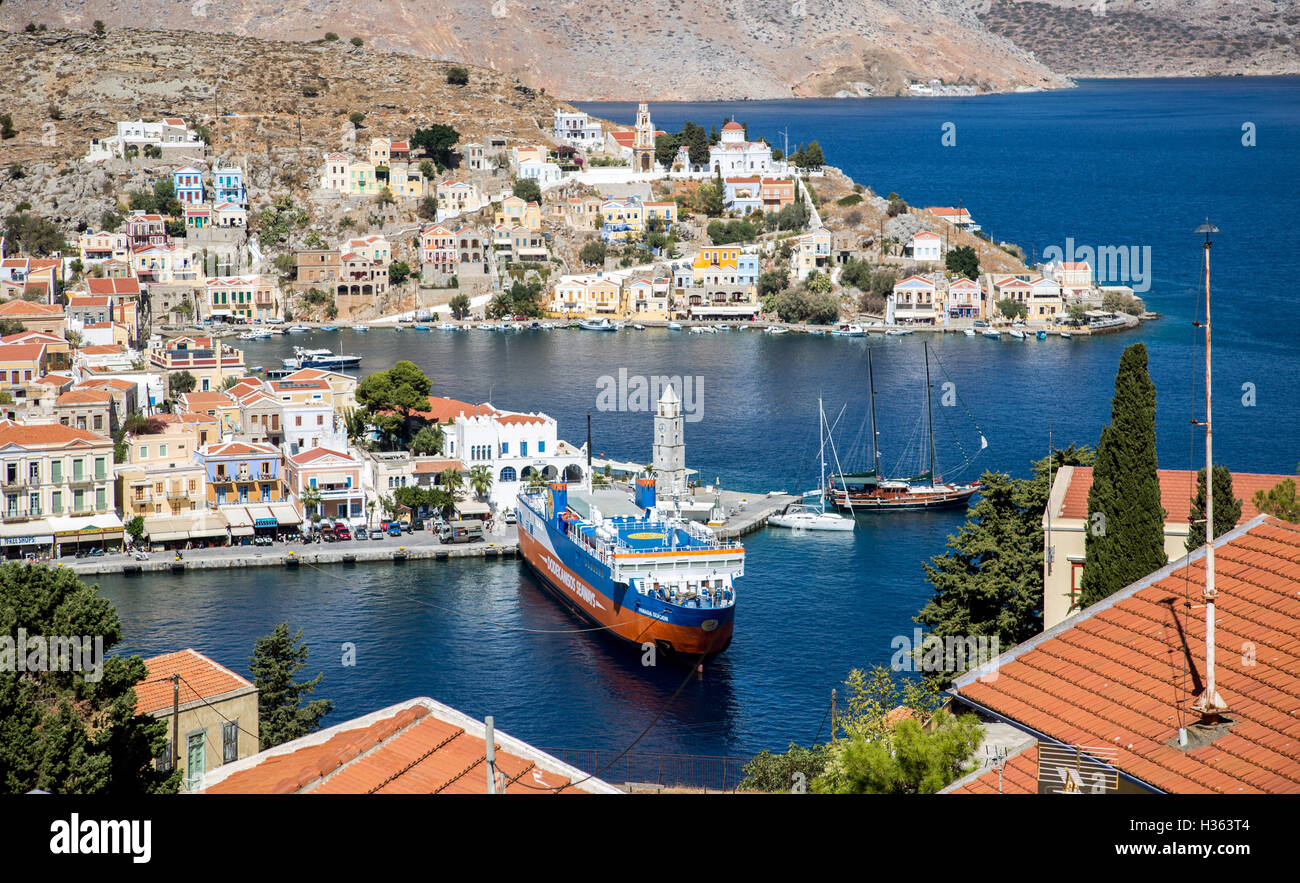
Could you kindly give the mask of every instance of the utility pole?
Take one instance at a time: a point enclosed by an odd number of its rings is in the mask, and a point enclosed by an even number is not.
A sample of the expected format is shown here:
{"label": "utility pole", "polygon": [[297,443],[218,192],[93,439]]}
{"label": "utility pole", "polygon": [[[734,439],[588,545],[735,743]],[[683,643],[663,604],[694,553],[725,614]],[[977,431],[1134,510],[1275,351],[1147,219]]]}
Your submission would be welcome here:
{"label": "utility pole", "polygon": [[831,737],[832,743],[835,739],[836,729],[837,724],[836,705],[837,691],[833,687],[831,694],[831,706],[830,710],[831,722]]}
{"label": "utility pole", "polygon": [[485,721],[485,735],[487,790],[487,794],[497,794],[497,789],[495,759],[494,732],[494,716],[486,716]]}
{"label": "utility pole", "polygon": [[172,744],[172,765],[173,769],[178,769],[180,755],[179,751],[178,734],[179,712],[179,674],[173,674],[171,678],[173,685]]}
{"label": "utility pole", "polygon": [[1215,666],[1215,603],[1216,599],[1213,506],[1212,398],[1210,253],[1212,242],[1209,235],[1220,231],[1207,221],[1194,232],[1204,234],[1205,322],[1205,386],[1206,408],[1205,418],[1206,522],[1206,570],[1204,596],[1206,611],[1206,689],[1193,705],[1193,709],[1201,712],[1203,720],[1212,720],[1228,708],[1216,689]]}

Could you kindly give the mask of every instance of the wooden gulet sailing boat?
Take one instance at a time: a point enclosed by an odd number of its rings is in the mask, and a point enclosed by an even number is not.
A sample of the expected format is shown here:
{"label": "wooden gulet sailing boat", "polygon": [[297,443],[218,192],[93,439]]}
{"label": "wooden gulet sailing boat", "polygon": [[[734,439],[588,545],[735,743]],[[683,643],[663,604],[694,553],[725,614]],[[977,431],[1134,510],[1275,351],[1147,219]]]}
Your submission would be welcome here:
{"label": "wooden gulet sailing boat", "polygon": [[[981,487],[979,482],[963,483],[944,482],[935,475],[935,454],[928,347],[925,343],[926,374],[925,391],[929,440],[929,470],[921,475],[898,479],[886,478],[880,470],[875,403],[874,375],[870,348],[868,352],[872,456],[872,468],[851,474],[839,473],[830,476],[825,491],[827,497],[837,509],[852,511],[910,511],[962,507]],[[981,447],[986,444],[981,436]]]}

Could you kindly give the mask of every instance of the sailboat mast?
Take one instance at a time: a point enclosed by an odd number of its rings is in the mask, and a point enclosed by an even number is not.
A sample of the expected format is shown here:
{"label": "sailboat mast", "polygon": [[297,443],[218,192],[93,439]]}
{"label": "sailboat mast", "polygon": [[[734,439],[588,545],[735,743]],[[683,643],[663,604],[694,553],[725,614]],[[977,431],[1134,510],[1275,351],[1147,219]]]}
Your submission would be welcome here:
{"label": "sailboat mast", "polygon": [[826,441],[825,430],[825,418],[822,400],[819,395],[819,443],[821,506],[821,512],[825,512],[826,483],[825,468],[825,457],[824,457]]}
{"label": "sailboat mast", "polygon": [[930,373],[928,359],[928,340],[924,345],[926,368],[926,396],[929,436],[929,467],[931,488],[937,484],[936,480],[934,463],[935,457],[933,430],[933,421],[930,383]]}
{"label": "sailboat mast", "polygon": [[868,346],[869,374],[870,402],[873,463],[874,472],[876,479],[880,480],[879,458],[875,404],[874,376],[872,364],[871,348]]}

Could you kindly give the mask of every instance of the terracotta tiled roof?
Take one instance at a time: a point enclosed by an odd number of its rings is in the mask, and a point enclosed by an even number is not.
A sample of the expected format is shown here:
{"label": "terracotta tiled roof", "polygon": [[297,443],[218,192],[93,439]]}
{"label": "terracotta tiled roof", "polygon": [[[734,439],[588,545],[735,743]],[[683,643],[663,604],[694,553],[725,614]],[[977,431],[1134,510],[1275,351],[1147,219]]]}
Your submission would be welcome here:
{"label": "terracotta tiled roof", "polygon": [[109,295],[114,294],[139,295],[141,291],[138,280],[134,277],[113,277],[111,278],[89,278],[87,282],[89,292],[93,295]]}
{"label": "terracotta tiled roof", "polygon": [[112,400],[108,392],[100,390],[74,388],[60,395],[56,401],[56,405],[74,405],[93,404],[97,405],[106,404]]}
{"label": "terracotta tiled roof", "polygon": [[[428,698],[410,700],[282,745],[209,772],[203,793],[422,794],[481,794],[487,792],[486,744],[483,724]],[[495,735],[497,769],[504,774],[506,794],[607,793],[615,789],[498,730]]]}
{"label": "terracotta tiled roof", "polygon": [[0,447],[13,444],[24,447],[63,446],[82,441],[98,444],[108,443],[110,440],[104,436],[88,431],[58,424],[25,424],[3,419],[0,423]]}
{"label": "terracotta tiled roof", "polygon": [[136,714],[151,714],[172,709],[174,698],[171,676],[178,673],[182,679],[178,699],[181,705],[201,699],[211,699],[230,693],[254,687],[250,681],[191,648],[153,657],[145,660],[148,673],[145,679],[134,688],[137,696]]}
{"label": "terracotta tiled roof", "polygon": [[[1195,492],[1195,474],[1190,471],[1160,469],[1158,473],[1161,493],[1161,505],[1167,511],[1166,521],[1170,523],[1189,524],[1191,503]],[[1242,500],[1242,510],[1239,524],[1249,520],[1259,514],[1252,501],[1256,490],[1269,490],[1288,478],[1300,482],[1300,477],[1291,475],[1243,473],[1232,473],[1234,496]],[[1053,516],[1060,518],[1087,519],[1087,501],[1093,478],[1093,467],[1074,467],[1059,510]]]}
{"label": "terracotta tiled roof", "polygon": [[119,345],[90,345],[79,348],[78,352],[88,355],[116,355],[125,353],[125,348]]}
{"label": "terracotta tiled roof", "polygon": [[203,408],[221,408],[228,407],[234,404],[230,396],[223,392],[217,391],[201,391],[182,394],[181,399],[187,410],[192,411]]}
{"label": "terracotta tiled roof", "polygon": [[1000,774],[996,768],[991,768],[981,774],[961,780],[952,787],[943,790],[946,794],[1038,794],[1038,749],[1036,741],[1026,741],[1024,749],[1007,757]]}
{"label": "terracotta tiled roof", "polygon": [[279,449],[270,444],[235,442],[228,442],[207,446],[204,452],[206,456],[230,456],[279,454]]}
{"label": "terracotta tiled roof", "polygon": [[1203,687],[1205,672],[1204,610],[1200,605],[1205,575],[1203,549],[1125,588],[998,658],[993,678],[987,670],[962,676],[952,688],[960,701],[998,714],[1011,722],[1071,746],[1107,746],[1115,751],[1114,765],[1123,773],[1165,792],[1300,793],[1300,526],[1260,515],[1216,541],[1216,688],[1228,706],[1229,729],[1206,744],[1186,750],[1176,747],[1177,730],[1198,720],[1189,707]]}
{"label": "terracotta tiled roof", "polygon": [[39,378],[33,382],[44,384],[59,386],[72,382],[73,378],[65,375],[51,373]]}
{"label": "terracotta tiled roof", "polygon": [[60,306],[28,301],[17,299],[0,304],[0,317],[39,317],[44,316],[59,317],[63,316],[63,308]]}
{"label": "terracotta tiled roof", "polygon": [[442,423],[450,422],[459,416],[475,416],[497,414],[496,410],[486,403],[477,405],[446,398],[430,396],[431,409],[427,411],[412,412],[414,416],[420,417],[426,420]]}
{"label": "terracotta tiled roof", "polygon": [[418,460],[414,465],[413,470],[414,474],[439,474],[448,469],[464,470],[464,466],[461,461],[453,459]]}
{"label": "terracotta tiled roof", "polygon": [[521,414],[509,414],[496,417],[497,422],[505,425],[546,424],[546,418],[541,416]]}
{"label": "terracotta tiled roof", "polygon": [[136,383],[120,378],[93,378],[83,382],[80,386],[100,387],[111,386],[118,389],[126,391],[136,388]]}
{"label": "terracotta tiled roof", "polygon": [[323,447],[318,447],[304,450],[287,458],[293,463],[300,466],[308,465],[326,456],[340,458],[354,464],[358,461],[347,453]]}
{"label": "terracotta tiled roof", "polygon": [[44,356],[45,345],[38,343],[25,344],[21,343],[0,345],[0,362],[12,362],[35,361]]}

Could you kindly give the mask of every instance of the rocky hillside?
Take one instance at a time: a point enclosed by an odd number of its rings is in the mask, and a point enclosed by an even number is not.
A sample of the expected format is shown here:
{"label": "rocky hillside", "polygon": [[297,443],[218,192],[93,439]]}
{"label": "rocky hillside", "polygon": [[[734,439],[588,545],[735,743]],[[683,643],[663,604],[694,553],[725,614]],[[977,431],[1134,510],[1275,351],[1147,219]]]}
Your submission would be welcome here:
{"label": "rocky hillside", "polygon": [[[90,138],[113,134],[115,121],[178,116],[210,130],[214,156],[235,161],[248,171],[253,191],[264,201],[277,192],[304,197],[319,170],[323,150],[348,149],[350,140],[363,143],[376,135],[408,136],[414,128],[437,122],[454,125],[465,142],[489,133],[534,143],[544,140],[557,102],[504,74],[471,68],[468,86],[447,85],[444,65],[403,53],[386,53],[342,43],[323,45],[261,41],[227,35],[112,29],[103,39],[84,32],[0,33],[0,81],[25,100],[5,102],[17,135],[0,143],[0,165],[22,168],[21,177],[0,179],[0,218],[24,200],[41,214],[62,223],[98,225],[101,211],[116,203],[115,193],[137,185],[133,178],[104,172],[76,161],[86,153]],[[354,128],[347,116],[355,110],[367,115],[360,128]]]}
{"label": "rocky hillside", "polygon": [[1034,51],[1035,57],[1055,71],[1074,77],[1180,76],[1241,74],[1256,75],[1300,72],[1300,7],[1292,0],[1052,0],[975,0],[980,19],[989,30]]}
{"label": "rocky hillside", "polygon": [[972,5],[944,0],[649,0],[634,4],[584,0],[352,0],[186,0],[35,0],[0,5],[0,28],[20,30],[30,23],[88,30],[97,18],[110,29],[149,24],[212,33],[226,33],[281,40],[315,41],[332,31],[345,42],[356,36],[377,48],[485,66],[571,100],[607,99],[692,100],[901,93],[909,81],[936,78],[975,85],[986,91],[1060,86],[1066,83],[1027,51],[982,26]]}

